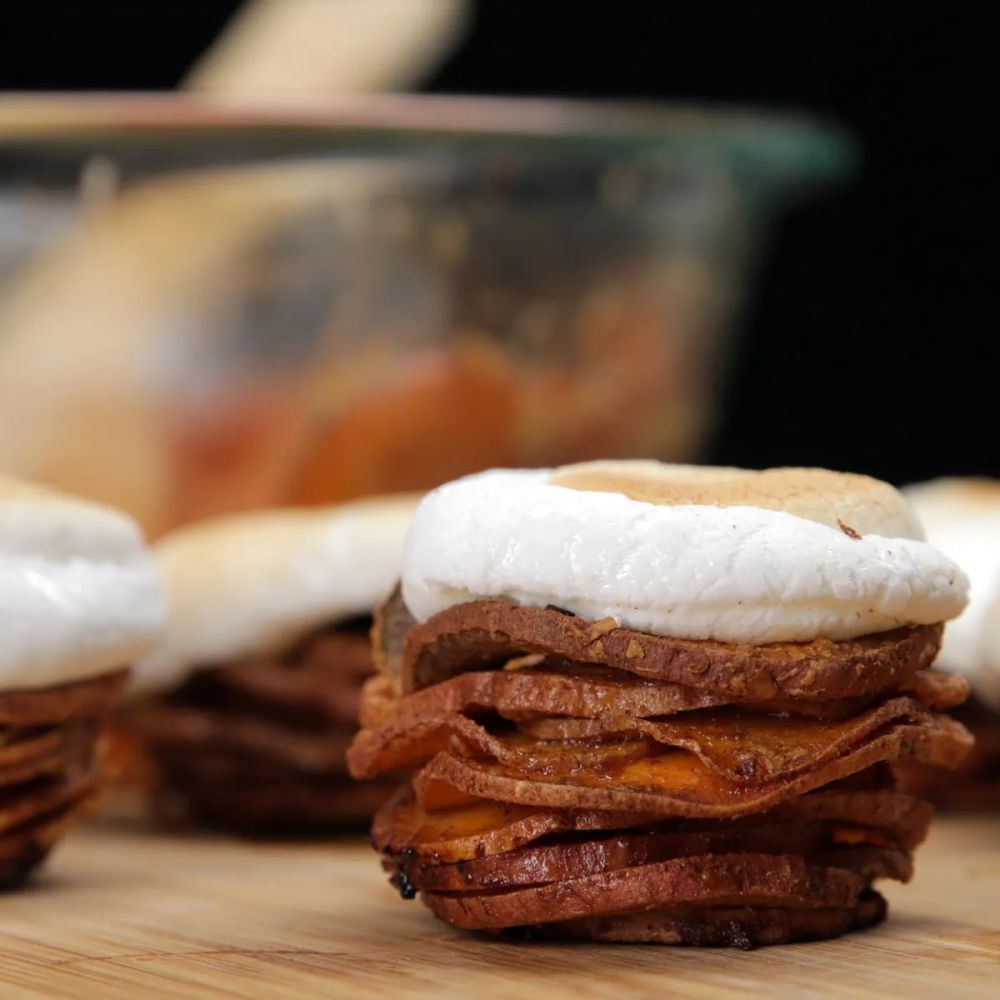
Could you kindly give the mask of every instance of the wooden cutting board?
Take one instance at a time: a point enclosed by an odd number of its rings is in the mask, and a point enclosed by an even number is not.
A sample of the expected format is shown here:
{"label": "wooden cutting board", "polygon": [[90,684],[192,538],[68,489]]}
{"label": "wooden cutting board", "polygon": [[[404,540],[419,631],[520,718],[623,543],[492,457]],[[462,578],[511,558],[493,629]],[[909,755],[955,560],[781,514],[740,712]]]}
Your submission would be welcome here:
{"label": "wooden cutting board", "polygon": [[435,922],[418,902],[403,903],[385,882],[373,852],[360,840],[322,844],[256,845],[223,839],[166,837],[97,827],[77,831],[28,890],[0,897],[0,997],[102,998],[197,997],[241,998],[376,997],[510,997],[545,1000],[640,997],[700,998],[763,995],[960,998],[1000,996],[1000,820],[941,821],[918,856],[916,880],[909,886],[888,886],[892,915],[887,926],[834,941],[741,952],[644,946],[508,943],[462,934]]}

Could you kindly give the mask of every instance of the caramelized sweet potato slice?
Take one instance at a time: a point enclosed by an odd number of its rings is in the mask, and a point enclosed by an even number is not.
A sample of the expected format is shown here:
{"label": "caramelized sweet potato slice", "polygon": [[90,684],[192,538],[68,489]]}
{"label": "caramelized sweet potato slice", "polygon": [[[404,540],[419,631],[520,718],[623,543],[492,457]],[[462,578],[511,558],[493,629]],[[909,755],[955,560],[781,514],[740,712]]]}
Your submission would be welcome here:
{"label": "caramelized sweet potato slice", "polygon": [[460,714],[445,715],[416,724],[407,719],[380,730],[362,730],[355,738],[348,757],[353,777],[367,778],[420,765],[441,751],[477,759],[493,759],[527,774],[541,769],[549,776],[568,770],[616,767],[623,761],[655,756],[655,745],[690,751],[714,772],[732,782],[760,783],[772,781],[813,768],[847,752],[890,723],[927,721],[931,717],[914,698],[903,696],[889,700],[854,717],[839,721],[748,714],[730,709],[694,711],[661,719],[620,717],[606,722],[616,740],[586,739],[577,720],[548,720],[546,735],[552,734],[556,739],[537,739],[525,734],[492,734],[482,725]]}
{"label": "caramelized sweet potato slice", "polygon": [[447,864],[406,857],[388,863],[395,883],[415,890],[452,893],[504,891],[562,881],[694,855],[744,853],[805,856],[806,862],[824,867],[835,867],[854,872],[867,882],[884,877],[907,882],[913,874],[910,853],[893,848],[865,845],[829,849],[829,831],[823,823],[798,824],[733,826],[705,831],[680,831],[636,834],[535,845],[489,858]]}
{"label": "caramelized sweet potato slice", "polygon": [[[446,609],[422,624],[412,621],[404,634],[405,610],[398,592],[377,615],[373,634],[381,645],[374,658],[403,694],[425,688],[460,673],[495,668],[512,659],[529,654],[556,656],[573,662],[600,664],[648,678],[682,685],[744,701],[764,701],[780,697],[826,700],[865,696],[896,687],[933,661],[940,645],[942,625],[915,626],[843,641],[820,639],[804,643],[776,643],[756,646],[669,638],[593,622],[552,609],[534,608],[497,600],[468,602]],[[404,633],[402,654],[393,646]],[[393,622],[392,630],[380,623]]]}
{"label": "caramelized sweet potato slice", "polygon": [[617,766],[626,761],[646,758],[655,750],[653,741],[642,736],[610,742],[592,741],[572,744],[560,741],[538,741],[514,732],[496,736],[478,723],[462,715],[455,714],[399,729],[394,726],[384,730],[362,730],[355,737],[348,754],[349,770],[355,779],[364,779],[409,769],[425,763],[437,754],[449,750],[459,755],[501,761],[515,768],[539,769],[553,775],[588,767],[603,769]]}
{"label": "caramelized sweet potato slice", "polygon": [[181,705],[153,703],[133,711],[131,717],[132,723],[155,754],[184,750],[209,755],[220,752],[258,760],[279,762],[287,767],[309,772],[344,772],[346,752],[352,738],[351,730],[345,726],[332,726],[323,732],[299,731],[284,724],[260,717]]}
{"label": "caramelized sweet potato slice", "polygon": [[624,761],[601,768],[582,768],[553,775],[540,768],[515,768],[495,760],[468,760],[443,751],[412,778],[418,800],[427,809],[451,807],[479,797],[557,809],[588,809],[626,811],[660,816],[729,817],[763,811],[804,793],[863,770],[879,762],[908,757],[927,763],[955,766],[966,756],[972,739],[962,725],[940,715],[918,724],[892,724],[872,734],[866,741],[827,763],[775,781],[755,783],[731,781],[719,775],[689,751],[669,751],[641,759]]}
{"label": "caramelized sweet potato slice", "polygon": [[435,858],[441,861],[457,861],[497,854],[514,849],[549,834],[573,831],[625,828],[648,822],[650,818],[640,814],[602,811],[574,810],[549,810],[492,801],[476,801],[460,809],[428,812],[415,802],[410,787],[404,787],[376,813],[372,829],[373,844],[379,850],[396,854],[405,853]]}
{"label": "caramelized sweet potato slice", "polygon": [[107,713],[117,698],[128,675],[128,670],[120,669],[95,677],[38,690],[16,690],[0,692],[0,727],[18,726],[54,725],[68,720],[89,717],[100,717]]}
{"label": "caramelized sweet potato slice", "polygon": [[885,919],[887,908],[884,898],[872,889],[863,893],[854,908],[827,908],[805,909],[739,906],[731,907],[685,906],[620,916],[602,916],[531,927],[532,934],[542,937],[593,941],[670,944],[706,947],[735,947],[746,950],[764,946],[837,937],[849,931],[870,927]]}
{"label": "caramelized sweet potato slice", "polygon": [[[930,716],[915,699],[903,696],[889,700],[854,717],[838,721],[783,717],[774,715],[760,716],[731,711],[699,711],[665,719],[608,719],[609,730],[625,737],[647,736],[658,743],[691,751],[716,772],[734,781],[771,781],[814,767],[840,755],[889,723],[903,721],[920,723]],[[529,723],[520,727],[535,736],[541,727],[545,739],[586,739],[586,734],[575,720],[542,720],[546,726]]]}
{"label": "caramelized sweet potato slice", "polygon": [[698,855],[572,879],[540,886],[497,893],[422,893],[422,899],[435,915],[464,929],[496,930],[518,926],[551,923],[606,914],[624,914],[677,905],[819,908],[853,908],[866,887],[862,877],[844,869],[809,865],[801,857],[742,853]]}
{"label": "caramelized sweet potato slice", "polygon": [[480,671],[461,674],[435,685],[399,698],[384,677],[373,677],[366,684],[362,698],[361,724],[369,729],[391,725],[402,727],[445,715],[486,709],[513,718],[534,714],[594,718],[621,713],[638,717],[668,715],[727,703],[727,698],[684,686],[652,681],[600,667],[578,664],[560,669],[550,666],[514,671]]}
{"label": "caramelized sweet potato slice", "polygon": [[803,855],[820,852],[829,845],[826,823],[806,822],[719,827],[705,830],[682,830],[647,832],[626,832],[583,840],[577,838],[536,844],[497,855],[452,863],[443,863],[413,855],[403,855],[392,860],[406,884],[420,891],[447,892],[492,892],[570,880],[609,871],[640,866],[693,855],[744,853]]}
{"label": "caramelized sweet potato slice", "polygon": [[411,860],[424,857],[438,863],[468,861],[513,851],[543,837],[577,831],[633,830],[638,827],[654,832],[705,832],[741,830],[757,824],[827,824],[833,844],[877,842],[909,850],[923,840],[932,811],[926,802],[888,790],[854,791],[831,789],[800,796],[764,814],[723,821],[693,821],[657,823],[649,815],[587,810],[557,810],[479,799],[466,806],[430,812],[418,805],[409,787],[404,787],[376,813],[372,833],[375,849]]}
{"label": "caramelized sweet potato slice", "polygon": [[48,730],[36,731],[0,746],[0,788],[19,785],[33,779],[66,772],[80,762],[86,762],[96,742],[99,725],[96,719],[76,719]]}

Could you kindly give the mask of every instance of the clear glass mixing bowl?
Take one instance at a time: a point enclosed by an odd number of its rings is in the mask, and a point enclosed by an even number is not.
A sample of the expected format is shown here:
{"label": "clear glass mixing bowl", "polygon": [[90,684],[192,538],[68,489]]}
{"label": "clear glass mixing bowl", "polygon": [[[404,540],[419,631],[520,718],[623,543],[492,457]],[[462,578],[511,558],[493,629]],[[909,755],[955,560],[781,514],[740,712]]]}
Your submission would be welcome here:
{"label": "clear glass mixing bowl", "polygon": [[393,98],[247,110],[180,97],[11,97],[0,100],[0,468],[126,507],[155,535],[180,522],[223,511],[279,503],[317,503],[384,491],[420,489],[489,465],[545,465],[594,457],[641,456],[695,460],[713,416],[738,308],[761,253],[766,224],[778,205],[844,171],[852,151],[840,134],[797,117],[506,100]]}

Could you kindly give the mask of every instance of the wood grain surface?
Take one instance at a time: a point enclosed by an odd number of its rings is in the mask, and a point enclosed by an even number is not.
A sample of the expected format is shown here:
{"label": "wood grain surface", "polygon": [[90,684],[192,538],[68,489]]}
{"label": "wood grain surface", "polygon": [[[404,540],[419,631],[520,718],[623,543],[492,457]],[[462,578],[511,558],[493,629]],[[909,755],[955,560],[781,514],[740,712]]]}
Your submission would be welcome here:
{"label": "wood grain surface", "polygon": [[941,820],[917,859],[917,875],[911,886],[888,886],[892,914],[886,926],[831,942],[761,949],[755,952],[640,946],[510,943],[462,934],[434,921],[418,902],[403,903],[387,885],[373,852],[360,839],[318,844],[255,844],[219,839],[172,838],[98,826],[77,830],[30,889],[0,897],[0,997],[112,998],[183,997],[253,998],[366,997],[474,997],[561,998],[804,996],[937,998],[1000,996],[1000,820]]}

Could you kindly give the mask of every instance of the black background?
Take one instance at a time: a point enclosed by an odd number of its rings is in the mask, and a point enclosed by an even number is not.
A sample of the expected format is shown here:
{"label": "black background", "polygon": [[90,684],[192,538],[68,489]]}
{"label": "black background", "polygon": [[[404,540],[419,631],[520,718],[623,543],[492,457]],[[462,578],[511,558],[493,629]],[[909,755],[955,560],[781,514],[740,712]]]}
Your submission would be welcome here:
{"label": "black background", "polygon": [[[992,212],[996,182],[995,88],[987,85],[990,35],[982,19],[989,7],[960,2],[932,7],[899,3],[755,4],[621,0],[480,0],[464,42],[424,89],[452,92],[693,99],[815,111],[845,125],[859,141],[865,158],[853,182],[790,213],[779,224],[744,329],[741,353],[709,459],[753,466],[804,463],[865,471],[900,483],[946,473],[1000,473],[994,234]],[[0,89],[158,89],[172,87],[238,6],[232,0],[0,3]]]}

